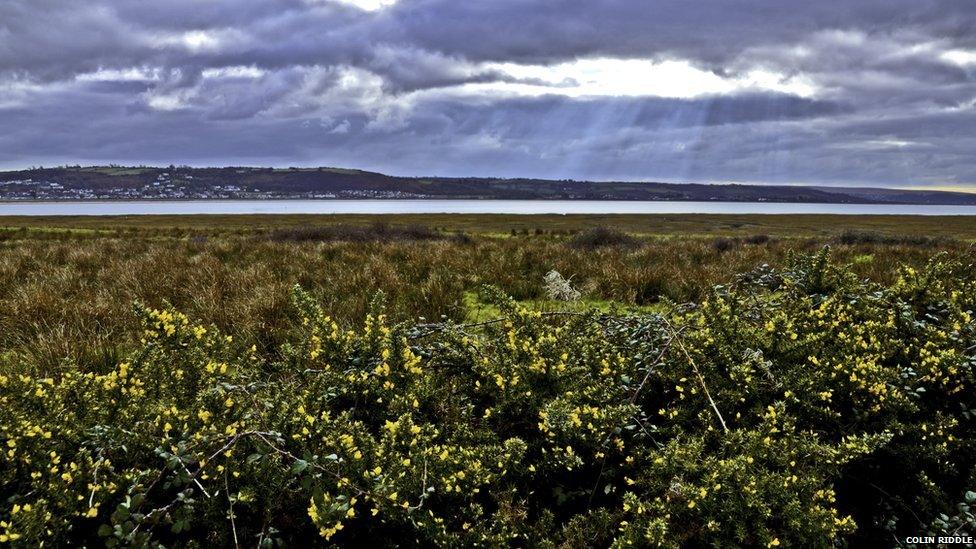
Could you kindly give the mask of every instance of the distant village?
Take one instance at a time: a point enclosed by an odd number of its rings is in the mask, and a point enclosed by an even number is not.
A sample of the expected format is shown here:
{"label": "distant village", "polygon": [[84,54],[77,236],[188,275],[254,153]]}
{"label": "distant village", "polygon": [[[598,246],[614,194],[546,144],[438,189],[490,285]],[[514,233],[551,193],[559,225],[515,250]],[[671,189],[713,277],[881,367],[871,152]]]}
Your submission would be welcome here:
{"label": "distant village", "polygon": [[391,190],[342,190],[334,192],[313,192],[269,191],[243,187],[236,184],[215,185],[203,188],[192,185],[194,176],[187,174],[171,175],[167,171],[157,176],[156,180],[141,187],[115,187],[96,189],[66,186],[57,181],[27,179],[0,181],[0,200],[12,201],[65,200],[183,200],[206,199],[415,199],[431,198],[427,195]]}
{"label": "distant village", "polygon": [[693,184],[650,182],[577,181],[567,180],[427,177],[400,177],[344,168],[271,168],[249,167],[197,168],[185,166],[154,167],[86,166],[39,167],[18,171],[0,172],[0,201],[50,201],[219,200],[314,199],[427,199],[692,201],[737,202],[903,204],[960,205],[976,206],[976,194],[901,189],[729,184]]}

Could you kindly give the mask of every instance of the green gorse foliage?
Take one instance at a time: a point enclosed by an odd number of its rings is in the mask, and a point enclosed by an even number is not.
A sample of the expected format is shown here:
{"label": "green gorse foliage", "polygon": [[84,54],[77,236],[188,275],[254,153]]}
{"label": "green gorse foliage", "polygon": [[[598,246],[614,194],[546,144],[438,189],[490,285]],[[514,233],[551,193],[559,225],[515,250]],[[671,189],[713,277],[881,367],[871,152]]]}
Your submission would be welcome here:
{"label": "green gorse foliage", "polygon": [[273,352],[263,353],[171,308],[136,307],[142,324],[141,345],[119,363],[101,372],[64,368],[51,375],[12,352],[0,358],[0,541],[26,545],[127,545],[150,546],[323,544],[395,546],[822,546],[894,541],[912,533],[971,530],[976,436],[973,423],[976,277],[971,266],[937,256],[923,268],[903,267],[889,285],[866,281],[831,263],[827,252],[791,257],[782,270],[763,266],[711,291],[699,304],[671,305],[662,315],[534,312],[490,287],[483,292],[504,314],[481,324],[390,322],[379,295],[358,329],[343,328],[310,293],[294,288],[291,323]]}

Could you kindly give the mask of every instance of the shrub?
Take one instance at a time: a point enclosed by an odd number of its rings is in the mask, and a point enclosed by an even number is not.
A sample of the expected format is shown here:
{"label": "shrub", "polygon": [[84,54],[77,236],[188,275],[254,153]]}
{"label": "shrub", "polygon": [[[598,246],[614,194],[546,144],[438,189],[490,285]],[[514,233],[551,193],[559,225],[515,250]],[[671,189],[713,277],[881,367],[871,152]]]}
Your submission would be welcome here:
{"label": "shrub", "polygon": [[710,245],[712,249],[721,254],[722,253],[730,251],[738,247],[739,241],[736,239],[724,237],[717,237],[712,240]]}
{"label": "shrub", "polygon": [[848,230],[834,238],[835,243],[843,245],[873,244],[886,245],[897,245],[927,247],[934,247],[947,244],[951,240],[943,237],[937,238],[919,235],[906,236],[902,235],[897,236],[893,236],[875,232]]}
{"label": "shrub", "polygon": [[640,241],[624,232],[610,227],[594,227],[580,232],[571,237],[567,242],[568,247],[578,249],[591,250],[608,247],[635,248],[640,245]]}
{"label": "shrub", "polygon": [[358,330],[343,330],[300,288],[293,292],[294,323],[269,359],[172,309],[135,309],[143,324],[142,345],[121,362],[91,373],[71,368],[53,376],[13,352],[0,354],[0,541],[34,545],[246,545],[309,544],[312,539],[345,545],[531,546],[652,545],[669,546],[818,546],[875,544],[917,533],[968,528],[970,494],[976,475],[973,363],[976,281],[972,268],[937,257],[923,269],[903,268],[892,285],[869,283],[830,262],[827,251],[792,258],[786,269],[760,268],[731,287],[717,287],[701,303],[670,307],[664,314],[622,316],[534,312],[490,289],[485,292],[503,316],[481,324],[390,324],[378,299]]}
{"label": "shrub", "polygon": [[746,243],[754,245],[760,245],[768,243],[773,239],[767,234],[755,234],[747,237],[744,240]]}
{"label": "shrub", "polygon": [[342,224],[313,227],[303,227],[280,229],[272,232],[267,236],[273,241],[282,242],[335,241],[368,242],[424,241],[445,239],[447,237],[425,226],[417,225],[396,226],[383,223],[376,223],[369,225],[350,225]]}

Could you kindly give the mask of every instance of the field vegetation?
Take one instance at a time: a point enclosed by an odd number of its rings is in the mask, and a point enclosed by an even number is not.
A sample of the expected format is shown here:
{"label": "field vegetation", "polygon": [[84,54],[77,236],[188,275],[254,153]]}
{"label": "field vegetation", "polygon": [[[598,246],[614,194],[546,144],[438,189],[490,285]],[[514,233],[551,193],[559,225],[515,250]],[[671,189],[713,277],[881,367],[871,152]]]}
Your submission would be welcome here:
{"label": "field vegetation", "polygon": [[973,423],[976,281],[973,224],[954,219],[815,223],[813,219],[764,217],[572,218],[409,216],[380,225],[371,217],[302,218],[7,219],[0,242],[0,542],[57,545],[273,546],[287,544],[499,546],[767,546],[900,545],[907,534],[976,532],[970,507],[976,497],[976,427]]}

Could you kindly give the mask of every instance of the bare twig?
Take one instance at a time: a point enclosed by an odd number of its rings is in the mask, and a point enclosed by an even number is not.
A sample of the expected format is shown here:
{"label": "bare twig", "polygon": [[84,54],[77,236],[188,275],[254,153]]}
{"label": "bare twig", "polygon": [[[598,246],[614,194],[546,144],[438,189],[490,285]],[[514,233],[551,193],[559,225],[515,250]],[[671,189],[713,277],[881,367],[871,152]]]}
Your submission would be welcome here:
{"label": "bare twig", "polygon": [[197,475],[190,472],[185,463],[180,456],[177,455],[176,457],[182,467],[189,477],[196,485],[201,491],[208,499],[211,497],[210,493],[205,489],[196,477]]}
{"label": "bare twig", "polygon": [[231,523],[235,549],[239,548],[239,544],[235,521],[234,506],[234,501],[231,497],[228,479],[227,469],[225,467],[224,474],[224,478],[225,490],[229,505],[229,510],[228,515]]}
{"label": "bare twig", "polygon": [[96,465],[93,475],[93,487],[90,496],[88,500],[88,505],[90,509],[93,505],[93,499],[97,488],[98,482],[98,472],[103,460],[100,453],[100,458]]}
{"label": "bare twig", "polygon": [[669,330],[674,334],[672,338],[676,340],[680,349],[691,365],[694,372],[702,388],[704,393],[717,417],[724,431],[728,433],[728,428],[723,417],[710,393],[703,377],[697,365],[690,355],[683,343],[678,332],[674,330],[672,325],[665,319]]}

